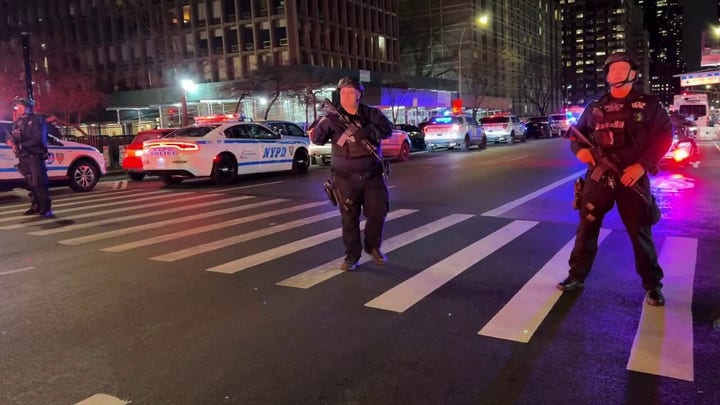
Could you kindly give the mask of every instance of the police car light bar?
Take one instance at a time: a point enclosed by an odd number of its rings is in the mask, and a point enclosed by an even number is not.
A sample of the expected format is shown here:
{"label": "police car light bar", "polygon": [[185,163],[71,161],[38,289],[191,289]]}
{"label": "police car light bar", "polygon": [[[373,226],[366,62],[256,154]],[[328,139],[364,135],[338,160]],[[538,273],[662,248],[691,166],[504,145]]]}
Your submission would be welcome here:
{"label": "police car light bar", "polygon": [[196,123],[197,124],[220,123],[231,122],[236,121],[240,121],[240,115],[236,113],[234,114],[217,114],[213,115],[199,116],[194,118]]}

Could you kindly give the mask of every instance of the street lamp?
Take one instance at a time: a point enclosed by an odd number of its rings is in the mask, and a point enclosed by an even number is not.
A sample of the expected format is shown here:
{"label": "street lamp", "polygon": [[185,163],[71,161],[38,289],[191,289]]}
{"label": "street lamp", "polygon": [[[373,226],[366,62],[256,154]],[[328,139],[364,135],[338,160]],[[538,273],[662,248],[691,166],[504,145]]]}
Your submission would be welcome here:
{"label": "street lamp", "polygon": [[182,119],[181,123],[182,127],[188,126],[189,122],[188,121],[187,93],[195,91],[197,87],[193,80],[189,79],[182,79],[180,83],[182,88],[181,97],[181,109]]}
{"label": "street lamp", "polygon": [[[458,60],[458,98],[462,101],[462,51],[463,41],[464,35],[468,27],[467,26],[462,29],[459,43]],[[487,27],[489,23],[490,19],[490,15],[486,13],[477,17],[473,22],[472,28],[478,27],[483,28]]]}

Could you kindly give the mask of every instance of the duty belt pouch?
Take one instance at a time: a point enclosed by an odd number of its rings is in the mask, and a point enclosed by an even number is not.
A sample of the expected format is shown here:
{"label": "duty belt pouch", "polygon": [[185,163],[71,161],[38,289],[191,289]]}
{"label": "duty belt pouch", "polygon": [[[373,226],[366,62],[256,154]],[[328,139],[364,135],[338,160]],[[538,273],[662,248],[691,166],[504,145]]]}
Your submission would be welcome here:
{"label": "duty belt pouch", "polygon": [[646,204],[645,211],[645,225],[650,226],[654,225],[660,221],[661,215],[661,211],[656,201],[655,195],[650,194],[650,203]]}

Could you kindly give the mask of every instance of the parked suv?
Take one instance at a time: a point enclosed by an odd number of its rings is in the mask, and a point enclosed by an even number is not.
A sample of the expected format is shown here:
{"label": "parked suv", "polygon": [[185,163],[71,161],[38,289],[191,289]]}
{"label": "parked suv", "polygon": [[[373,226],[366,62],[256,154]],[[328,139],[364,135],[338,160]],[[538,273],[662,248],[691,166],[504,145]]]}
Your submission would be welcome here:
{"label": "parked suv", "polygon": [[481,149],[485,148],[487,143],[487,139],[483,130],[473,118],[472,116],[456,115],[432,117],[424,129],[425,139],[425,143],[427,150],[431,151],[437,148],[446,147],[450,149],[460,147],[466,150],[471,146],[477,146]]}
{"label": "parked suv", "polygon": [[571,124],[570,118],[565,114],[549,114],[548,117],[548,122],[550,126],[552,135],[553,136],[557,135],[558,136],[565,136]]}
{"label": "parked suv", "polygon": [[489,142],[499,143],[504,142],[510,144],[518,140],[525,143],[526,137],[526,132],[525,125],[521,122],[517,116],[510,114],[498,114],[482,118],[480,122],[487,136]]}

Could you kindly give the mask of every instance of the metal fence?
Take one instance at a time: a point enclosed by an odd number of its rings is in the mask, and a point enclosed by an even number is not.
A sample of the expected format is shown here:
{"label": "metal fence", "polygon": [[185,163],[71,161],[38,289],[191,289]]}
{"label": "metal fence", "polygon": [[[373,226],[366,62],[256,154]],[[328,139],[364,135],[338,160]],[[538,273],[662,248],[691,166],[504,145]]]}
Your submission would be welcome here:
{"label": "metal fence", "polygon": [[131,143],[134,135],[88,135],[86,136],[64,136],[63,139],[81,143],[95,147],[105,156],[107,170],[120,170],[122,167],[122,160],[125,151],[125,147]]}

